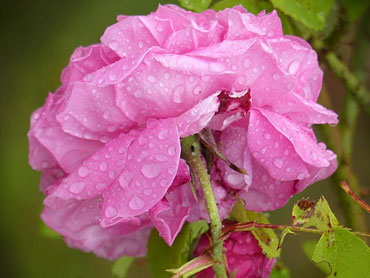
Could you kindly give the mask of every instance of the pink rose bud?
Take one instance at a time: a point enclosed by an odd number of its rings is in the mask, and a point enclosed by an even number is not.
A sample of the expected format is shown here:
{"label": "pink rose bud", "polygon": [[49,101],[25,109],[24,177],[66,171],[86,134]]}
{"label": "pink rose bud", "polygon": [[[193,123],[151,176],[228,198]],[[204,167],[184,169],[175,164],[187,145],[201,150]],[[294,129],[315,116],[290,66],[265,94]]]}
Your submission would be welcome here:
{"label": "pink rose bud", "polygon": [[321,143],[317,144],[312,124],[337,123],[337,115],[316,103],[321,88],[322,76],[315,51],[304,41],[296,37],[283,35],[281,23],[276,11],[266,14],[252,15],[240,6],[218,12],[208,10],[200,14],[187,11],[173,5],[160,6],[157,11],[145,16],[119,16],[118,22],[106,29],[100,43],[76,49],[61,76],[62,85],[53,94],[49,94],[44,105],[32,114],[29,134],[29,161],[33,168],[42,172],[41,189],[46,195],[42,217],[45,223],[64,237],[69,246],[112,259],[125,255],[142,256],[146,254],[146,244],[151,230],[154,226],[170,246],[185,222],[208,218],[206,207],[198,184],[198,202],[194,197],[189,185],[190,178],[188,166],[180,157],[180,139],[196,133],[206,127],[211,129],[225,156],[237,166],[247,171],[248,175],[239,174],[218,159],[214,162],[211,178],[222,219],[226,217],[235,201],[236,192],[245,201],[248,209],[262,211],[275,209],[284,205],[290,197],[316,181],[328,177],[336,168],[336,156]]}
{"label": "pink rose bud", "polygon": [[[224,246],[227,262],[229,275],[235,272],[234,278],[268,278],[276,260],[274,259],[269,259],[263,253],[261,248],[258,244],[258,242],[250,232],[246,231],[234,232],[224,241]],[[194,252],[195,257],[201,255],[209,246],[209,238],[203,234]],[[215,274],[211,266],[197,274],[197,278],[213,278]]]}

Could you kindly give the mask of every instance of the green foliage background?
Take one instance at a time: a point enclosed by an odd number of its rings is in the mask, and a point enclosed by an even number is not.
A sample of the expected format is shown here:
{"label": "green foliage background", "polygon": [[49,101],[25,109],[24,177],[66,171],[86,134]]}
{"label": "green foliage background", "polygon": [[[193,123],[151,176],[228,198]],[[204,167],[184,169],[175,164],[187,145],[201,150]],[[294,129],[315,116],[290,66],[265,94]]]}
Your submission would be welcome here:
{"label": "green foliage background", "polygon": [[[29,124],[29,118],[32,111],[42,105],[49,91],[54,91],[59,85],[60,72],[67,63],[73,50],[80,45],[87,45],[98,41],[106,27],[114,22],[117,14],[145,14],[155,10],[159,2],[163,4],[176,1],[137,0],[133,1],[129,0],[41,0],[29,1],[25,0],[11,1],[2,1],[0,12],[1,29],[0,76],[1,99],[0,120],[1,125],[0,150],[0,184],[1,188],[0,201],[1,220],[0,229],[1,250],[0,277],[111,277],[112,262],[68,248],[62,240],[44,236],[39,215],[42,208],[43,195],[38,191],[39,174],[30,168],[27,161],[28,150],[26,134]],[[325,277],[305,256],[300,245],[308,238],[317,238],[309,234],[301,237],[287,237],[281,256],[291,270],[292,277]],[[354,156],[354,165],[363,186],[370,184],[369,160],[370,156],[370,139],[369,118],[364,115],[359,122],[358,132],[355,139]],[[308,196],[316,200],[322,193],[326,196],[337,217],[341,219],[341,212],[331,188],[327,183],[323,182],[312,186],[307,190],[295,197],[285,208],[273,213],[270,221],[276,223],[290,223],[289,215],[294,202],[303,196]],[[334,98],[336,110],[340,111],[344,89],[329,72],[325,77],[328,81],[328,88]],[[129,277],[151,277],[145,259],[135,262],[129,273]],[[349,49],[343,46],[342,54],[348,58]]]}

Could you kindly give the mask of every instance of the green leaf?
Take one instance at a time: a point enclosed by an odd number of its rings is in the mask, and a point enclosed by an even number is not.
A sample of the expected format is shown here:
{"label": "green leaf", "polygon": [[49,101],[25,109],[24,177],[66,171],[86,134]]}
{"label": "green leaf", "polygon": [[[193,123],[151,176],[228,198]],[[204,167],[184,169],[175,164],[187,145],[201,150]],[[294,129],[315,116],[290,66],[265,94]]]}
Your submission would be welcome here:
{"label": "green leaf", "polygon": [[290,272],[288,268],[283,265],[279,260],[275,265],[271,272],[269,277],[272,278],[290,278]]}
{"label": "green leaf", "polygon": [[325,198],[322,196],[317,203],[307,199],[303,199],[299,201],[294,205],[292,215],[292,225],[301,225],[304,227],[309,227],[313,226],[322,231],[326,231],[330,229],[339,225],[338,221],[331,210]]}
{"label": "green leaf", "polygon": [[[279,242],[278,237],[272,229],[256,229],[250,231],[258,241],[260,246],[269,258],[277,258],[280,254],[280,250],[278,250]],[[245,209],[239,197],[233,208],[231,212],[231,216],[237,221],[242,223],[254,221],[257,223],[269,223],[266,216],[264,214],[245,210]]]}
{"label": "green leaf", "polygon": [[211,4],[212,0],[179,0],[181,5],[182,6],[186,9],[191,10],[197,12],[202,12],[206,10],[209,6]]}
{"label": "green leaf", "polygon": [[171,277],[173,278],[187,278],[211,266],[216,263],[217,263],[211,256],[207,255],[203,255],[198,257],[197,257],[183,265],[180,268],[176,269],[168,269],[167,271],[176,274]]}
{"label": "green leaf", "polygon": [[301,22],[307,27],[316,31],[322,30],[325,26],[326,19],[334,3],[334,0],[279,0],[271,0],[272,4],[277,8],[286,14],[292,17],[296,20]]}
{"label": "green leaf", "polygon": [[255,0],[222,0],[213,5],[212,8],[213,9],[217,11],[222,10],[226,8],[231,8],[238,5],[241,5],[249,11],[247,12],[250,12],[256,14],[260,11],[257,6]]}
{"label": "green leaf", "polygon": [[156,229],[153,229],[148,242],[148,261],[152,271],[156,278],[162,278],[171,277],[170,273],[166,272],[167,269],[175,269],[186,263],[192,250],[194,243],[201,233],[208,230],[208,225],[204,220],[199,222],[194,222],[190,224],[186,221],[181,231],[177,236],[172,246],[168,246],[165,242],[159,235]]}
{"label": "green leaf", "polygon": [[351,278],[370,278],[370,249],[365,242],[346,229],[339,227],[337,227],[332,231],[325,232],[321,237],[315,248],[312,260],[319,264],[327,264],[330,269],[330,273],[328,277]]}
{"label": "green leaf", "polygon": [[[311,260],[312,257],[315,249],[316,244],[317,246],[317,241],[314,240],[304,241],[302,248],[303,246],[303,251],[306,256]],[[325,273],[328,274],[330,273],[330,266],[326,263],[321,263],[317,264],[314,264]]]}
{"label": "green leaf", "polygon": [[121,278],[125,278],[129,269],[133,262],[134,262],[135,258],[133,257],[124,256],[115,261],[112,268],[112,274],[113,276]]}
{"label": "green leaf", "polygon": [[278,14],[282,24],[284,34],[286,35],[290,35],[294,34],[294,31],[291,23],[289,17],[282,13],[283,12],[278,11]]}
{"label": "green leaf", "polygon": [[353,21],[357,19],[362,16],[369,6],[370,2],[370,1],[366,0],[340,0],[343,6],[346,10],[348,16],[348,20]]}

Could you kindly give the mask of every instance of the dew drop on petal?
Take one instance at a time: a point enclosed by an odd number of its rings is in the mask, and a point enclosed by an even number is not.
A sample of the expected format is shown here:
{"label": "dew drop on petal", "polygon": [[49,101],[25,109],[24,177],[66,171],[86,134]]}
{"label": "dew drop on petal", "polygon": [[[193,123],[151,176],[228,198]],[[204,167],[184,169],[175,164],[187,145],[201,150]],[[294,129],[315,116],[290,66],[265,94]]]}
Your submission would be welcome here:
{"label": "dew drop on petal", "polygon": [[237,185],[243,182],[243,180],[244,180],[242,175],[232,173],[232,174],[227,175],[226,179],[229,184],[233,185]]}
{"label": "dew drop on petal", "polygon": [[117,212],[116,208],[115,208],[112,206],[108,206],[105,210],[105,217],[110,218],[111,218],[117,215]]}
{"label": "dew drop on petal", "polygon": [[105,161],[103,161],[100,165],[99,167],[101,171],[106,171],[108,167],[107,162]]}
{"label": "dew drop on petal", "polygon": [[145,203],[142,199],[137,196],[134,196],[130,201],[128,206],[129,206],[130,209],[135,210],[140,210],[144,208],[145,207]]}
{"label": "dew drop on petal", "polygon": [[168,130],[166,129],[164,129],[160,131],[158,135],[158,137],[160,140],[164,140],[168,138]]}
{"label": "dew drop on petal", "polygon": [[146,164],[141,168],[141,172],[145,177],[149,178],[153,178],[157,177],[160,173],[161,171],[160,167],[156,164]]}
{"label": "dew drop on petal", "polygon": [[172,156],[175,155],[176,151],[175,147],[174,146],[170,146],[172,147],[169,147],[168,152],[168,154]]}
{"label": "dew drop on petal", "polygon": [[244,58],[243,65],[247,70],[250,66],[251,64],[251,59],[250,58],[246,58],[245,60]]}
{"label": "dew drop on petal", "polygon": [[78,182],[74,183],[70,186],[69,191],[76,194],[80,193],[84,190],[85,186],[85,183],[81,182]]}
{"label": "dew drop on petal", "polygon": [[283,164],[283,159],[279,157],[278,158],[274,158],[273,161],[274,166],[276,166],[278,168],[282,168]]}
{"label": "dew drop on petal", "polygon": [[86,177],[90,174],[90,170],[86,167],[83,166],[79,168],[78,173],[80,177]]}
{"label": "dew drop on petal", "polygon": [[294,61],[289,65],[289,69],[288,69],[290,74],[294,74],[298,71],[300,64],[300,62],[298,61]]}

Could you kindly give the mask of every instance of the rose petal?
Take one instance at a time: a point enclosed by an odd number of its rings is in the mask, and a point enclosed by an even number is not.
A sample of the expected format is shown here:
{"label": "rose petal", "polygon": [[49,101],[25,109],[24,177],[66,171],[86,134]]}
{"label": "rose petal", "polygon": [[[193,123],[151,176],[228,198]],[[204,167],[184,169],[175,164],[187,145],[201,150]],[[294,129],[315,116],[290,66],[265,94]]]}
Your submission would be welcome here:
{"label": "rose petal", "polygon": [[80,201],[72,199],[68,201],[56,198],[52,206],[46,206],[41,216],[44,222],[50,227],[62,235],[70,246],[84,250],[86,252],[93,252],[98,255],[113,260],[123,255],[134,256],[143,256],[146,252],[146,242],[149,236],[149,232],[147,228],[151,226],[148,217],[136,218],[115,226],[103,229],[99,223],[99,203],[97,198]]}
{"label": "rose petal", "polygon": [[102,225],[107,226],[112,225],[117,222],[146,212],[158,202],[162,199],[175,178],[178,167],[180,154],[180,142],[178,133],[174,119],[167,119],[158,121],[152,120],[148,121],[147,128],[138,134],[128,150],[127,161],[126,165],[121,173],[115,173],[116,181],[103,193],[102,216]]}
{"label": "rose petal", "polygon": [[[164,199],[159,202],[153,207],[150,210],[151,221],[161,236],[169,246],[172,246],[173,242],[180,231],[189,214],[189,207],[182,207],[181,203],[181,199],[177,200],[172,198],[167,199],[169,200]],[[176,197],[181,197],[180,195]]]}
{"label": "rose petal", "polygon": [[[296,152],[295,143],[282,135],[285,135],[274,125],[269,120],[270,118],[265,116],[265,110],[261,110],[251,109],[249,118],[248,135],[248,146],[252,155],[258,162],[262,166],[267,169],[271,176],[275,179],[283,181],[302,179],[308,176],[308,170],[304,162]],[[286,119],[281,116],[279,118],[280,122],[276,122],[276,124],[285,123]],[[302,130],[295,130],[296,134],[295,136],[298,137],[300,133],[305,132]],[[302,149],[307,147],[305,143],[303,142]],[[272,112],[268,112],[268,115],[276,115]]]}
{"label": "rose petal", "polygon": [[116,137],[120,133],[130,131],[128,130],[136,126],[136,123],[125,116],[121,109],[116,106],[115,99],[115,92],[113,86],[98,87],[93,85],[80,82],[76,82],[74,85],[67,103],[58,114],[57,117],[58,122],[62,125],[64,131],[77,137],[96,140],[101,140],[105,143],[108,139]]}
{"label": "rose petal", "polygon": [[212,118],[219,107],[218,94],[215,94],[210,96],[196,105],[192,108],[176,118],[176,122],[179,131],[180,137],[184,138],[193,134],[197,133],[204,128],[205,128]]}

